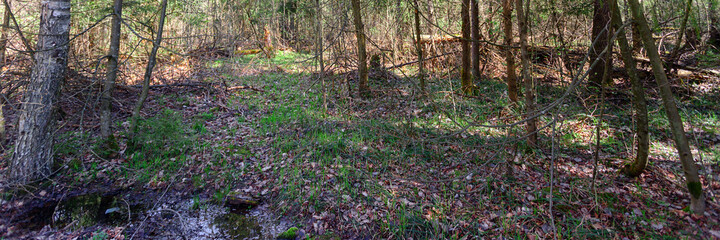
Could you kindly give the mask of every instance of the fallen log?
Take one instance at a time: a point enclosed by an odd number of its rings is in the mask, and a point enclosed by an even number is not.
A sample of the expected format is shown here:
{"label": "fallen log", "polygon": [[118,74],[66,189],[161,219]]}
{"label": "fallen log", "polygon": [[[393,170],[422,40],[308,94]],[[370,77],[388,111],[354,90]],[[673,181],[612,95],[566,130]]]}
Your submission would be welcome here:
{"label": "fallen log", "polygon": [[225,200],[225,205],[231,208],[238,210],[244,210],[252,208],[258,205],[259,201],[256,199],[238,194],[230,194]]}
{"label": "fallen log", "polygon": [[[210,84],[198,82],[191,82],[189,83],[183,83],[167,84],[163,84],[153,85],[149,86],[150,89],[154,89],[172,87],[205,87],[209,85]],[[142,88],[142,85],[131,85],[127,87],[139,88]]]}
{"label": "fallen log", "polygon": [[[702,73],[716,76],[720,76],[720,71],[716,70],[712,70],[704,69],[688,66],[681,65],[665,61],[663,62],[666,66],[672,68],[685,70],[698,73]],[[646,64],[650,64],[650,60],[646,58],[640,57],[634,57],[634,59],[638,62]]]}
{"label": "fallen log", "polygon": [[244,90],[246,89],[255,91],[260,92],[265,92],[264,90],[256,88],[257,87],[249,86],[244,86],[240,85],[242,86],[238,86],[227,88],[228,91],[237,90]]}
{"label": "fallen log", "polygon": [[451,35],[421,35],[420,38],[420,43],[423,44],[437,43],[450,42],[460,42],[462,39],[459,37]]}

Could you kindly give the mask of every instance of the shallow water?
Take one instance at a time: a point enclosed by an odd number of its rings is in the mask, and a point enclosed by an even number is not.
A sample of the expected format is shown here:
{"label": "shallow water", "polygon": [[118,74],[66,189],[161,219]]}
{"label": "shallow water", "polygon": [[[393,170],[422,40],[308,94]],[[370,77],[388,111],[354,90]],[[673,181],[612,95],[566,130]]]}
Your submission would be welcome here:
{"label": "shallow water", "polygon": [[183,207],[188,210],[179,211],[189,213],[187,216],[183,217],[186,230],[186,237],[193,239],[219,239],[273,239],[280,234],[292,226],[290,222],[282,220],[274,215],[267,209],[267,205],[261,205],[251,209],[242,211],[232,211],[225,207],[212,204],[202,206],[196,210],[189,210],[189,208],[195,204],[192,200],[186,202]]}
{"label": "shallow water", "polygon": [[37,227],[48,225],[55,229],[79,230],[83,228],[99,225],[124,226],[126,237],[142,238],[151,237],[157,239],[176,239],[182,236],[188,239],[272,239],[292,226],[289,221],[285,221],[274,215],[268,209],[266,204],[262,204],[254,208],[238,211],[206,201],[194,199],[182,200],[154,205],[152,200],[148,200],[143,204],[132,204],[117,195],[110,195],[99,193],[93,193],[43,204],[30,212],[35,216],[29,216]]}

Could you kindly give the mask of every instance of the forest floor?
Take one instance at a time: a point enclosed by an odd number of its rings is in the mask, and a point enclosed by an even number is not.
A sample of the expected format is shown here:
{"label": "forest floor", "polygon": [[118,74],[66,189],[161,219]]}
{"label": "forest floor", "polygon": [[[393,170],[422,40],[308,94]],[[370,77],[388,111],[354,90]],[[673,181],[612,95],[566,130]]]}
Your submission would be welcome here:
{"label": "forest floor", "polygon": [[[688,215],[689,196],[684,186],[683,175],[652,78],[645,82],[649,98],[651,145],[650,165],[639,178],[627,178],[617,171],[634,156],[629,84],[625,79],[615,79],[616,87],[608,91],[606,104],[600,104],[594,90],[581,87],[554,109],[540,117],[541,126],[549,125],[539,132],[540,146],[528,147],[520,137],[524,132],[523,125],[486,127],[475,124],[505,125],[521,119],[508,102],[504,83],[495,78],[476,82],[479,92],[475,98],[454,94],[459,82],[453,75],[429,79],[429,96],[416,95],[412,78],[382,72],[370,81],[374,96],[365,100],[349,97],[346,79],[353,85],[351,74],[328,74],[323,85],[307,55],[281,51],[273,60],[254,55],[229,58],[206,59],[189,64],[158,69],[164,85],[153,89],[137,134],[127,136],[128,118],[138,92],[133,86],[119,88],[115,95],[117,151],[109,150],[93,137],[97,122],[92,98],[81,79],[62,95],[65,117],[55,146],[57,171],[51,180],[20,190],[4,190],[0,210],[0,234],[6,238],[38,237],[71,239],[103,236],[108,239],[163,236],[163,226],[183,221],[183,213],[156,216],[167,220],[147,221],[155,215],[133,218],[135,224],[71,223],[61,227],[50,224],[34,226],[33,210],[53,199],[91,192],[115,192],[131,208],[133,202],[149,201],[179,211],[173,203],[194,198],[193,205],[219,205],[230,196],[241,195],[258,199],[280,218],[303,230],[312,239],[396,239],[563,238],[574,239],[597,238],[632,239],[663,238],[720,239],[720,114],[720,80],[716,77],[674,79],[674,87],[701,172],[708,205],[704,216]],[[571,83],[538,73],[539,105],[545,106],[561,97]],[[599,163],[594,161],[596,126],[601,122]],[[11,148],[5,147],[2,157],[9,158]],[[18,115],[10,109],[8,123]],[[2,161],[0,171],[7,171],[7,163]],[[184,69],[192,74],[173,74]]]}

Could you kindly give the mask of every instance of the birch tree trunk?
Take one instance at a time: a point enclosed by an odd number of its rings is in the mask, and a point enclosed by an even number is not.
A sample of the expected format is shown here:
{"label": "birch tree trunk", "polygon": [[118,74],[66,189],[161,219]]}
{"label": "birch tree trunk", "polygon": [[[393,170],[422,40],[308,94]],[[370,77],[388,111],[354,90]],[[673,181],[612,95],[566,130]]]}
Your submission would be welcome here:
{"label": "birch tree trunk", "polygon": [[111,127],[112,117],[111,115],[112,95],[117,77],[120,40],[122,11],[122,0],[114,0],[114,14],[112,19],[111,38],[110,50],[108,56],[108,60],[106,77],[103,86],[103,92],[101,98],[101,117],[100,122],[101,138],[107,138],[111,133]]}
{"label": "birch tree trunk", "polygon": [[38,52],[34,53],[35,62],[23,104],[18,127],[19,133],[15,146],[14,153],[9,165],[9,179],[20,184],[24,184],[50,175],[53,158],[52,153],[54,120],[53,116],[54,108],[57,102],[60,85],[66,73],[70,22],[70,0],[47,0],[41,2],[41,10],[40,23],[37,46]]}
{"label": "birch tree trunk", "polygon": [[651,62],[653,72],[658,85],[665,110],[669,120],[671,129],[675,143],[683,169],[687,187],[691,197],[690,210],[695,214],[702,215],[705,208],[704,194],[698,173],[687,138],[685,134],[683,123],[679,114],[665,71],[650,30],[642,9],[637,0],[628,0],[628,2],[633,18],[638,24],[640,35],[649,58]]}

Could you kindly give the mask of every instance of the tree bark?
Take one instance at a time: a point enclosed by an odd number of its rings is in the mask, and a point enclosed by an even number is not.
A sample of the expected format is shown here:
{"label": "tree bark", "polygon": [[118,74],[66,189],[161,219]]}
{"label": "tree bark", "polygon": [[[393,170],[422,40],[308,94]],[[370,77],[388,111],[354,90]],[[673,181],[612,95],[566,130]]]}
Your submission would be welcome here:
{"label": "tree bark", "polygon": [[24,100],[18,126],[19,133],[15,146],[14,153],[9,165],[9,179],[20,184],[24,184],[50,175],[53,158],[52,153],[54,120],[53,116],[54,108],[57,102],[60,85],[66,73],[67,66],[68,46],[70,22],[70,0],[49,0],[41,2],[41,10],[40,23],[37,46],[38,52],[34,55],[35,63]]}
{"label": "tree bark", "polygon": [[602,79],[606,68],[610,67],[612,52],[612,45],[609,45],[608,37],[610,32],[608,28],[610,24],[610,12],[608,0],[594,0],[593,3],[594,7],[594,11],[592,28],[592,32],[590,40],[591,44],[589,57],[589,62],[595,62],[599,55],[606,47],[610,46],[608,53],[604,55],[601,64],[597,64],[590,69],[589,78],[589,84],[599,87],[601,83],[608,83],[610,78]]}
{"label": "tree bark", "polygon": [[426,84],[424,76],[424,64],[423,45],[421,42],[421,31],[420,18],[418,1],[414,0],[415,9],[414,10],[414,18],[415,36],[416,54],[418,58],[418,77],[419,79],[421,92],[424,94],[426,93]]}
{"label": "tree bark", "polygon": [[643,10],[637,0],[627,0],[634,20],[638,22],[639,31],[647,53],[650,60],[655,78],[660,89],[660,93],[666,113],[670,122],[670,126],[683,169],[691,199],[690,208],[694,214],[702,215],[705,208],[705,204],[704,195],[697,168],[694,161],[684,129],[683,123],[680,116],[661,60],[647,22],[643,14]]}
{"label": "tree bark", "polygon": [[361,12],[360,0],[351,0],[352,6],[352,11],[354,19],[354,23],[356,31],[356,35],[358,56],[358,88],[359,94],[361,98],[365,98],[369,97],[370,93],[368,85],[368,72],[367,63],[366,42],[366,38],[364,32],[364,26],[362,21]]}
{"label": "tree bark", "polygon": [[162,0],[161,5],[160,15],[158,25],[157,34],[156,38],[153,43],[153,47],[149,56],[148,63],[144,74],[142,90],[138,100],[135,106],[131,120],[130,128],[130,132],[134,133],[138,118],[140,117],[140,112],[148,96],[150,83],[152,75],[153,70],[156,64],[156,56],[159,49],[161,45],[165,19],[166,15],[167,4],[167,0]]}
{"label": "tree bark", "polygon": [[479,4],[478,0],[471,0],[471,7],[471,33],[473,42],[472,43],[472,69],[473,79],[479,80],[481,76],[480,61],[480,31]]}
{"label": "tree bark", "polygon": [[637,135],[637,152],[635,160],[621,169],[621,172],[630,177],[637,177],[643,172],[647,165],[648,161],[649,142],[648,129],[648,119],[647,104],[643,87],[637,72],[636,66],[636,62],[633,57],[633,53],[626,36],[624,29],[622,29],[622,21],[617,0],[613,0],[612,17],[612,24],[615,29],[621,29],[617,36],[617,40],[623,61],[630,80],[633,96],[632,102],[635,113],[635,123],[636,121],[635,131]]}
{"label": "tree bark", "polygon": [[[2,29],[0,29],[0,66],[4,66],[5,64],[6,55],[7,37],[9,25],[10,17],[10,9],[9,7],[10,5],[8,1],[8,5],[5,6],[5,11],[4,13]],[[6,127],[5,129],[5,122],[3,110],[4,103],[4,99],[0,99],[0,145],[4,145]]]}
{"label": "tree bark", "polygon": [[2,29],[0,29],[0,65],[4,65],[5,64],[6,54],[7,47],[8,33],[10,18],[10,10],[11,12],[10,4],[9,0],[8,1],[8,5],[5,6],[5,9],[3,18]]}
{"label": "tree bark", "polygon": [[115,87],[115,83],[117,78],[119,52],[121,28],[122,8],[122,0],[114,0],[114,14],[112,19],[111,38],[110,50],[108,54],[108,60],[106,77],[103,86],[103,90],[101,98],[101,105],[100,112],[101,110],[100,129],[102,138],[107,138],[111,133],[111,128],[112,118],[111,114],[112,102],[112,93]]}
{"label": "tree bark", "polygon": [[636,21],[631,23],[632,39],[632,51],[634,55],[638,55],[641,54],[641,50],[643,45],[640,35]]}
{"label": "tree bark", "polygon": [[6,131],[5,124],[4,111],[3,113],[4,101],[2,100],[0,100],[0,146],[3,146],[5,142]]}
{"label": "tree bark", "polygon": [[464,94],[470,95],[472,92],[471,65],[470,46],[470,41],[471,37],[470,30],[470,0],[463,0],[461,9],[462,25],[461,24],[462,32],[462,58],[461,81],[461,89]]}
{"label": "tree bark", "polygon": [[315,0],[316,14],[316,26],[317,30],[316,43],[316,53],[319,66],[318,73],[319,78],[322,85],[323,103],[323,110],[327,113],[327,90],[324,77],[324,57],[323,40],[324,32],[322,23],[323,17],[322,8],[319,0]]}
{"label": "tree bark", "polygon": [[513,5],[511,0],[503,0],[503,9],[502,16],[503,14],[504,38],[504,42],[503,51],[505,56],[506,62],[506,82],[508,86],[508,93],[509,99],[513,102],[518,102],[518,91],[517,78],[515,70],[515,61],[511,49],[513,37],[512,24],[512,7]]}
{"label": "tree bark", "polygon": [[[519,34],[521,50],[521,61],[522,67],[521,74],[524,86],[525,104],[525,116],[528,117],[535,111],[535,101],[534,80],[530,73],[530,66],[528,48],[527,40],[528,36],[528,27],[527,16],[523,4],[523,0],[515,0],[517,10]],[[529,119],[526,124],[526,129],[528,136],[528,145],[533,146],[537,146],[537,118]]]}

